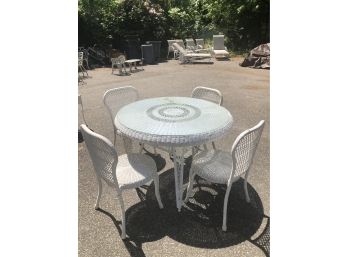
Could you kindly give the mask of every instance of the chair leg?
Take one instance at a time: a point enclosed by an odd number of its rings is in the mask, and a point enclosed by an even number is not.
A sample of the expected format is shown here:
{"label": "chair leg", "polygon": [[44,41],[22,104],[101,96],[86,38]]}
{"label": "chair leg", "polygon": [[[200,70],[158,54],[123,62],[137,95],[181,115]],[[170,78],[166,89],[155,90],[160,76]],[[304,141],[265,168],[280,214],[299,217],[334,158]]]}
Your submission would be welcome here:
{"label": "chair leg", "polygon": [[194,178],[195,174],[191,171],[193,170],[190,170],[189,179],[189,183],[187,189],[186,196],[184,202],[186,203],[191,196],[192,195],[192,191],[194,180]]}
{"label": "chair leg", "polygon": [[122,239],[126,239],[126,221],[125,212],[124,203],[122,195],[122,193],[118,194],[117,193],[117,197],[119,201],[121,208],[122,218],[121,222],[122,220],[122,232],[121,237]]}
{"label": "chair leg", "polygon": [[101,179],[98,178],[97,181],[98,179],[98,192],[97,199],[95,205],[95,210],[99,209],[99,204],[102,192],[102,183]]}
{"label": "chair leg", "polygon": [[232,185],[228,186],[226,191],[224,199],[223,216],[223,222],[222,229],[223,231],[227,231],[227,208],[229,196]]}
{"label": "chair leg", "polygon": [[248,192],[247,183],[247,179],[244,179],[244,189],[246,198],[246,202],[250,203],[250,197]]}
{"label": "chair leg", "polygon": [[163,204],[161,200],[159,189],[159,178],[157,174],[156,175],[154,178],[155,192],[155,193],[159,206],[160,209],[163,209]]}
{"label": "chair leg", "polygon": [[213,149],[216,150],[215,142],[212,142]]}

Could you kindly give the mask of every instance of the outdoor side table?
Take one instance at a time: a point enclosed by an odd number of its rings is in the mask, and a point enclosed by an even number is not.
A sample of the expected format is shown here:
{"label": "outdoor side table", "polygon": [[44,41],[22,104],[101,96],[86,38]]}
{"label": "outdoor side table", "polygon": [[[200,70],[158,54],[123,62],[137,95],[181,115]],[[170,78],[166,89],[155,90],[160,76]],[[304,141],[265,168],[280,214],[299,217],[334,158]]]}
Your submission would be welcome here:
{"label": "outdoor side table", "polygon": [[184,156],[186,152],[191,150],[193,146],[198,146],[221,137],[227,133],[232,126],[233,118],[229,111],[223,107],[209,101],[195,98],[185,97],[161,97],[159,98],[153,98],[137,101],[122,107],[116,115],[114,122],[119,131],[127,137],[155,146],[166,151],[173,156],[174,164],[174,169],[176,200],[176,206],[180,212],[182,206],[183,180]]}
{"label": "outdoor side table", "polygon": [[143,70],[142,64],[142,60],[140,59],[129,59],[131,60],[126,60],[125,63],[127,63],[130,69],[130,72],[132,72],[132,68],[134,65],[134,69],[137,70],[137,62],[139,62],[141,66],[141,70]]}

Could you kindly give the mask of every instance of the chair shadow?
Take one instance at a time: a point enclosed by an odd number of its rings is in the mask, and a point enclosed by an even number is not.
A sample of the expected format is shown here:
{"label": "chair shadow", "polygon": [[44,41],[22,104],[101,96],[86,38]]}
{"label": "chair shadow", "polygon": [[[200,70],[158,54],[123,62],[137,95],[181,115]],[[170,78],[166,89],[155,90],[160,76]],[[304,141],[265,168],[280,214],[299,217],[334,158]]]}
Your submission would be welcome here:
{"label": "chair shadow", "polygon": [[[193,189],[193,196],[189,200],[182,208],[181,212],[178,212],[176,206],[174,182],[174,174],[173,167],[163,172],[160,176],[160,192],[164,208],[160,209],[157,202],[153,183],[141,187],[136,189],[140,202],[127,209],[126,214],[127,239],[123,241],[131,257],[145,256],[142,247],[142,243],[156,241],[167,236],[180,243],[190,246],[201,248],[212,249],[223,248],[235,245],[245,241],[248,241],[258,247],[269,257],[269,243],[270,235],[269,230],[269,217],[265,216],[261,199],[253,187],[248,183],[248,189],[251,201],[250,203],[246,203],[243,185],[243,178],[233,184],[230,194],[227,213],[227,232],[222,231],[222,219],[223,205],[226,186],[219,185],[210,183],[202,179],[197,179]],[[258,231],[265,217],[268,218],[268,222],[266,227],[256,239],[251,239],[254,234]],[[115,219],[110,213],[100,209],[99,211],[110,217],[121,235],[121,231],[120,222]],[[188,175],[192,158],[188,158],[184,170],[184,183],[188,182]]]}

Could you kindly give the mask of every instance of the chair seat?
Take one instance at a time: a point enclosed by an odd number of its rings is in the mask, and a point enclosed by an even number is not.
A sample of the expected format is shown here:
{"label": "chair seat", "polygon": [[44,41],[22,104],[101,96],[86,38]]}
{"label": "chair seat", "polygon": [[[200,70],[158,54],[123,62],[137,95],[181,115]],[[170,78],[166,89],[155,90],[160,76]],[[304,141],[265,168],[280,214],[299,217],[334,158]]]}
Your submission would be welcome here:
{"label": "chair seat", "polygon": [[[192,163],[191,168],[194,173],[207,180],[214,183],[223,184],[227,184],[229,178],[231,174],[232,164],[232,156],[230,152],[226,152],[219,150],[212,149],[210,150],[205,150],[201,152],[194,156]],[[240,177],[234,177],[232,182],[237,181]]]}
{"label": "chair seat", "polygon": [[125,189],[137,187],[142,185],[148,181],[152,180],[157,170],[155,161],[150,157],[146,155],[142,154],[138,154],[126,154],[119,156],[117,165],[116,170],[116,174],[120,189]]}

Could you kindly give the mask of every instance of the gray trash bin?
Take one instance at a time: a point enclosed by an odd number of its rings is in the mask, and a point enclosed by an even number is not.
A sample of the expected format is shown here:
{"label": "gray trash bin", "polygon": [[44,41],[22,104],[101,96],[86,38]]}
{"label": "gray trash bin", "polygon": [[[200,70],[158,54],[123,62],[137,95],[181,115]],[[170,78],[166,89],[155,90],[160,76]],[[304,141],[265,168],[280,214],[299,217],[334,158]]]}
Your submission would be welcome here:
{"label": "gray trash bin", "polygon": [[162,41],[147,41],[146,44],[151,44],[153,45],[154,57],[155,59],[159,59],[160,58],[161,42]]}
{"label": "gray trash bin", "polygon": [[152,44],[147,44],[149,45],[141,45],[141,49],[142,53],[143,63],[148,64],[153,64],[155,60],[153,46]]}

